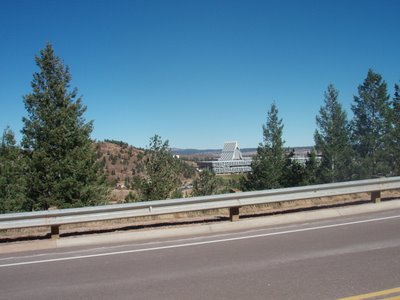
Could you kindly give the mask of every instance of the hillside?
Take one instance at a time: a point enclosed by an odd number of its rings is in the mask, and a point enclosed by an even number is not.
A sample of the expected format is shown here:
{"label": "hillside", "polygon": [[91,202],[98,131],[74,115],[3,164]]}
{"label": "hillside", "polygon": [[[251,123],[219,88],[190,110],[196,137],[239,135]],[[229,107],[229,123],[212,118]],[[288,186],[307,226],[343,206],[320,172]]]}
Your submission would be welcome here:
{"label": "hillside", "polygon": [[[121,141],[107,140],[105,141],[96,143],[98,158],[110,182],[120,186],[127,186],[126,182],[135,175],[144,176],[144,168],[142,162],[146,152],[142,149],[131,146]],[[209,149],[205,150],[193,149],[180,149],[174,148],[171,149],[172,153],[180,156],[183,164],[193,168],[197,166],[195,162],[201,160],[214,160],[219,158],[222,149]],[[312,147],[295,147],[287,149],[294,149],[296,154],[305,156],[307,152],[311,151]],[[245,148],[241,150],[244,156],[253,156],[257,150],[256,148]],[[184,178],[193,177],[185,172],[185,173]]]}
{"label": "hillside", "polygon": [[[114,188],[112,195],[112,199],[117,202],[124,201],[125,197],[131,192],[135,194],[135,186],[132,180],[133,176],[146,176],[143,162],[146,158],[144,149],[137,148],[120,141],[108,140],[101,142],[96,142],[97,157],[106,174],[109,181]],[[207,160],[215,160],[220,156],[221,150],[216,149],[200,150],[192,149],[188,150],[182,149],[172,149],[172,153],[180,156],[179,162],[183,192],[186,188],[191,185],[193,180],[197,177],[195,170],[197,166],[196,161]],[[295,151],[297,155],[305,155],[312,147],[295,147]],[[256,149],[248,148],[242,150],[243,156],[252,156],[256,153]],[[233,176],[228,176],[227,181],[235,180]]]}
{"label": "hillside", "polygon": [[144,150],[139,149],[122,142],[112,141],[96,142],[96,149],[98,154],[98,158],[106,174],[109,181],[121,187],[126,185],[126,182],[135,175],[142,175],[144,170],[140,162],[144,155]]}
{"label": "hillside", "polygon": [[[121,189],[130,188],[130,183],[133,176],[145,176],[145,169],[143,163],[145,156],[145,152],[143,149],[139,149],[120,141],[107,140],[105,141],[96,143],[97,155],[100,163],[107,175],[108,180],[117,188]],[[196,163],[186,159],[181,159],[179,164],[181,172],[181,180],[186,183],[195,177],[195,169],[198,165]]]}

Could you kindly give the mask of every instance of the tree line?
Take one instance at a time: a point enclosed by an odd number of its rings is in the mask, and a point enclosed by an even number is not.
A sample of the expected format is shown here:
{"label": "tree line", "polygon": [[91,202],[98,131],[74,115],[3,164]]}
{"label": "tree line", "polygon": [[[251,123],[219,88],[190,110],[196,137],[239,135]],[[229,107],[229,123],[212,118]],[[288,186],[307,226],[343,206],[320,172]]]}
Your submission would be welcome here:
{"label": "tree line", "polygon": [[294,152],[285,150],[282,136],[284,127],[282,119],[278,115],[278,109],[276,103],[272,104],[267,116],[267,121],[263,128],[263,142],[258,145],[257,152],[252,163],[253,172],[242,181],[242,189],[247,190],[255,190],[354,180],[374,178],[382,176],[400,176],[400,92],[399,85],[395,84],[393,98],[388,94],[387,85],[381,75],[370,69],[363,83],[358,86],[358,95],[354,96],[354,102],[351,107],[354,116],[350,121],[339,100],[339,92],[331,83],[324,94],[324,102],[316,118],[316,130],[314,136],[315,145],[314,150],[308,153],[308,159],[304,165],[293,159]]}
{"label": "tree line", "polygon": [[[71,77],[69,69],[55,53],[51,44],[47,44],[35,58],[38,71],[34,73],[31,83],[32,92],[23,97],[27,114],[23,119],[22,140],[18,146],[14,134],[9,127],[4,130],[0,146],[0,213],[74,207],[103,204],[109,202],[110,188],[90,136],[94,123],[83,118],[86,109],[76,89],[70,87]],[[308,159],[304,165],[294,159],[294,151],[287,151],[283,137],[283,120],[279,117],[277,104],[273,103],[267,115],[267,120],[263,127],[263,140],[259,145],[252,163],[253,172],[239,181],[231,180],[228,185],[245,190],[257,190],[378,177],[400,175],[400,89],[396,83],[393,98],[388,95],[386,83],[380,75],[369,69],[366,79],[359,87],[352,106],[353,118],[349,120],[338,99],[338,92],[333,85],[329,85],[325,93],[324,103],[316,118],[315,149],[308,154]],[[154,135],[142,158],[145,176],[135,176],[130,183],[135,186],[138,193],[132,200],[156,200],[182,196],[180,190],[182,174],[191,172],[181,161],[172,155],[167,141],[163,141],[160,136]],[[193,196],[227,192],[226,183],[209,171],[204,171],[193,181]],[[112,142],[126,147],[124,142],[111,140]]]}
{"label": "tree line", "polygon": [[[324,94],[324,100],[316,119],[316,129],[314,135],[315,146],[312,151],[308,153],[305,162],[299,162],[295,157],[295,151],[286,148],[283,138],[284,121],[280,118],[277,104],[273,103],[268,111],[266,123],[262,126],[263,134],[263,140],[257,148],[257,152],[252,161],[252,172],[240,178],[239,183],[231,182],[228,185],[247,191],[299,186],[374,178],[384,176],[400,176],[400,89],[397,83],[394,87],[394,96],[390,97],[387,90],[387,85],[382,76],[370,69],[363,83],[358,86],[358,95],[354,96],[354,102],[351,107],[353,118],[349,119],[339,100],[339,92],[331,83]],[[193,196],[200,196],[228,192],[227,183],[209,170],[204,170],[193,182]]]}
{"label": "tree line", "polygon": [[[86,122],[83,116],[86,110],[76,88],[70,88],[71,76],[68,66],[55,54],[52,44],[47,44],[34,59],[39,71],[34,73],[31,83],[32,92],[22,97],[28,114],[23,119],[22,140],[18,146],[13,132],[8,126],[2,134],[0,147],[0,213],[76,207],[104,204],[110,200],[111,185],[107,180],[103,169],[104,163],[99,160],[95,145],[90,138],[94,122]],[[174,157],[170,151],[168,141],[163,141],[160,136],[156,135],[150,139],[150,143],[142,158],[145,176],[134,176],[133,182],[139,194],[132,200],[154,200],[180,196],[181,176],[186,177],[195,172],[185,163]],[[106,140],[124,148],[129,145],[121,141]]]}

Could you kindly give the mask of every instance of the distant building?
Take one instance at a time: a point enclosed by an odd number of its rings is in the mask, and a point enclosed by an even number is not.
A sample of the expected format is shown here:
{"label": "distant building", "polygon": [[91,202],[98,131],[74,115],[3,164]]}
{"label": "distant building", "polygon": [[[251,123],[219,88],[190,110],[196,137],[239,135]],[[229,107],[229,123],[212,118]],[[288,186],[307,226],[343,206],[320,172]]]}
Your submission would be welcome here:
{"label": "distant building", "polygon": [[238,142],[233,141],[231,142],[225,142],[220,158],[216,161],[204,161],[198,162],[199,169],[208,169],[212,170],[216,174],[221,174],[244,173],[252,171],[251,166],[252,159],[249,157],[243,157],[239,147]]}

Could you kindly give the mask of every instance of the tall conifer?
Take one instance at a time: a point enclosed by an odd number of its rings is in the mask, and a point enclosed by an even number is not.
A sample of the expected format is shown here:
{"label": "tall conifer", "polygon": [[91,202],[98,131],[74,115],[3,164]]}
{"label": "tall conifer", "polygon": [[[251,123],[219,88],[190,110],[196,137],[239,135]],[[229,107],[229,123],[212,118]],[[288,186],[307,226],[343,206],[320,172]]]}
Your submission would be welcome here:
{"label": "tall conifer", "polygon": [[358,156],[358,174],[360,178],[370,178],[376,176],[388,174],[389,168],[387,158],[387,147],[386,143],[389,129],[389,125],[388,110],[390,105],[389,100],[389,96],[387,93],[387,85],[380,74],[376,73],[370,69],[364,82],[358,88],[358,96],[354,96],[354,103],[352,106],[354,117],[352,121],[352,141]]}
{"label": "tall conifer", "polygon": [[15,136],[12,130],[8,126],[4,131],[0,143],[0,213],[4,213],[22,211],[25,209],[26,199],[26,191],[25,168],[25,161],[20,148],[16,146]]}
{"label": "tall conifer", "polygon": [[247,179],[243,184],[245,189],[250,190],[257,190],[277,188],[281,187],[282,178],[286,154],[285,156],[284,142],[282,137],[283,129],[282,119],[279,119],[278,114],[278,109],[275,103],[273,102],[267,116],[267,121],[265,125],[263,125],[263,143],[260,143],[257,149],[257,153],[254,157],[252,163],[252,173],[248,175]]}
{"label": "tall conifer", "polygon": [[353,156],[350,141],[350,132],[346,114],[338,100],[338,92],[331,83],[324,94],[324,105],[320,109],[319,114],[316,118],[317,129],[314,135],[315,145],[316,150],[321,157],[321,161],[318,168],[317,175],[317,182],[324,183],[342,181],[351,179],[352,171],[352,160]]}
{"label": "tall conifer", "polygon": [[181,184],[181,179],[180,179],[178,159],[174,157],[170,150],[168,140],[164,141],[162,139],[159,135],[154,135],[150,140],[149,146],[146,151],[145,164],[144,164],[146,175],[145,177],[135,177],[135,181],[137,182],[141,200],[161,200],[173,197],[173,198],[181,196],[178,189]]}
{"label": "tall conifer", "polygon": [[32,92],[24,97],[24,101],[28,116],[23,118],[24,127],[22,131],[23,135],[22,145],[28,153],[28,196],[31,209],[47,209],[52,206],[60,207],[73,207],[98,204],[104,201],[108,193],[108,189],[105,179],[97,162],[95,150],[90,137],[93,127],[92,122],[85,122],[83,115],[86,109],[81,100],[77,95],[77,89],[70,89],[71,76],[68,68],[55,54],[52,46],[48,43],[36,58],[36,63],[39,69],[33,76],[31,84]]}
{"label": "tall conifer", "polygon": [[391,167],[392,175],[400,176],[400,86],[397,84],[395,84],[395,91],[394,96],[392,100],[391,107],[391,112],[390,116],[391,124],[391,128],[388,145],[389,145],[390,153],[388,158],[391,162]]}

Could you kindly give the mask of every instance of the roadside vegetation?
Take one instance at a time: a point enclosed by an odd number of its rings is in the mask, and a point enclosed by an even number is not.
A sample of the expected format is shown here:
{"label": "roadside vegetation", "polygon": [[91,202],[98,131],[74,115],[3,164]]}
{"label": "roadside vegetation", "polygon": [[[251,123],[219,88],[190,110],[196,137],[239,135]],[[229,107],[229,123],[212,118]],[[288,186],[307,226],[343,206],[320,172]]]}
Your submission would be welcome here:
{"label": "roadside vegetation", "polygon": [[331,84],[327,86],[322,105],[316,118],[315,146],[309,153],[305,164],[294,159],[295,152],[288,150],[283,139],[284,123],[279,116],[278,104],[273,103],[267,113],[261,141],[253,158],[252,167],[253,173],[218,176],[207,169],[196,173],[194,161],[178,158],[172,154],[168,141],[157,135],[152,136],[146,149],[135,148],[124,142],[110,139],[103,142],[95,142],[90,137],[94,123],[84,119],[86,109],[76,89],[70,86],[71,74],[60,58],[55,55],[52,45],[47,44],[35,59],[38,69],[33,75],[31,92],[23,97],[27,114],[23,118],[22,141],[18,144],[11,128],[5,128],[0,139],[0,213],[98,205],[110,202],[112,188],[128,191],[122,196],[123,201],[145,201],[277,188],[400,175],[400,87],[396,83],[393,96],[389,95],[386,82],[380,74],[369,70],[365,79],[358,87],[358,95],[354,96],[352,108],[353,116],[349,119],[339,100],[339,91]]}
{"label": "roadside vegetation", "polygon": [[47,44],[35,59],[38,71],[33,74],[33,78],[31,82],[32,92],[22,97],[28,114],[23,118],[22,141],[20,146],[16,146],[13,132],[8,128],[4,131],[0,152],[0,212],[44,210],[54,207],[63,208],[102,204],[107,202],[109,191],[109,186],[97,160],[96,152],[90,137],[93,127],[93,122],[86,122],[83,116],[86,110],[76,89],[70,87],[71,76],[68,68],[60,58],[56,56],[51,45]]}
{"label": "roadside vegetation", "polygon": [[354,180],[374,178],[385,176],[399,176],[400,109],[399,84],[394,86],[394,98],[388,94],[387,85],[381,75],[369,70],[363,83],[358,86],[358,95],[354,96],[354,102],[352,106],[353,117],[350,121],[339,100],[339,93],[332,83],[328,86],[324,96],[324,102],[316,118],[316,130],[314,135],[315,147],[308,155],[308,159],[305,164],[301,164],[292,158],[294,154],[293,151],[284,151],[284,142],[282,138],[283,128],[283,121],[278,116],[278,110],[275,102],[267,113],[267,121],[263,128],[263,141],[258,148],[252,164],[253,172],[242,180],[242,189],[247,190],[255,190]]}

